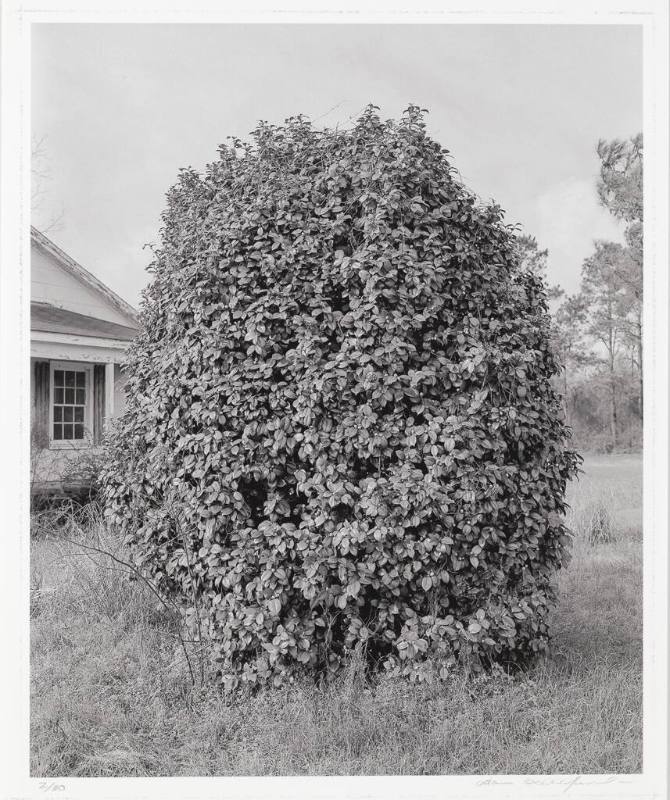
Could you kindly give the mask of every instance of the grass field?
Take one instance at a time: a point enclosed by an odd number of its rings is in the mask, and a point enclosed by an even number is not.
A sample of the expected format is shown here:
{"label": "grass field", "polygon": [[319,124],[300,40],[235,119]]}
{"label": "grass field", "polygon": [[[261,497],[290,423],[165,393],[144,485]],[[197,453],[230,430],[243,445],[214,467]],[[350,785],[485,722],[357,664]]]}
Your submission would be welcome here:
{"label": "grass field", "polygon": [[308,686],[260,692],[252,698],[230,700],[212,688],[193,688],[174,624],[156,606],[156,600],[107,560],[93,562],[84,551],[43,530],[32,542],[31,581],[31,771],[33,776],[164,776],[179,775],[628,773],[642,770],[642,465],[640,455],[587,457],[584,476],[570,487],[570,522],[576,534],[572,561],[561,577],[562,600],[555,617],[551,653],[522,677],[453,678],[434,687],[383,680],[371,688],[353,665],[337,684],[323,690]]}

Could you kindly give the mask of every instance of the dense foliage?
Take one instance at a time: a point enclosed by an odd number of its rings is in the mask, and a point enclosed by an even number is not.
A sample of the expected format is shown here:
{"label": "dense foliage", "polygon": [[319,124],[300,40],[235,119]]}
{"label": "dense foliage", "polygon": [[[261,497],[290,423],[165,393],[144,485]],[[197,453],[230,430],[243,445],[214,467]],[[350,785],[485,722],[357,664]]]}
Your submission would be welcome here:
{"label": "dense foliage", "polygon": [[169,195],[162,236],[143,303],[141,332],[130,353],[127,409],[112,440],[104,481],[108,516],[124,530],[138,563],[214,643],[222,678],[228,686],[271,679],[278,684],[301,669],[335,671],[352,648],[363,644],[370,660],[398,674],[420,674],[428,653],[444,665],[520,661],[546,647],[555,572],[565,560],[569,537],[562,520],[566,482],[575,473],[577,456],[565,446],[566,434],[550,379],[559,368],[550,348],[546,294],[541,279],[520,267],[513,236],[495,205],[482,207],[457,179],[444,150],[427,136],[420,109],[411,106],[400,121],[381,121],[371,106],[350,130],[316,130],[301,116],[281,126],[260,124],[249,145],[233,139],[202,175],[186,169]]}

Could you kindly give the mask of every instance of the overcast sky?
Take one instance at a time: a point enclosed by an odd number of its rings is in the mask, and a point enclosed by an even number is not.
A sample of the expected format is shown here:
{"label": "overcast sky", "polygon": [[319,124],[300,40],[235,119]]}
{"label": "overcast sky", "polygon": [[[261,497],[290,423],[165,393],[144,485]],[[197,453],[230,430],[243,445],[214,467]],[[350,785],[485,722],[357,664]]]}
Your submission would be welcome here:
{"label": "overcast sky", "polygon": [[143,244],[156,241],[165,194],[182,166],[201,168],[216,157],[216,147],[230,135],[246,137],[259,118],[278,123],[297,112],[309,115],[319,125],[349,124],[369,101],[380,106],[382,117],[398,117],[411,101],[429,110],[429,131],[451,154],[464,182],[484,199],[494,198],[507,212],[507,222],[519,223],[550,251],[550,279],[573,292],[578,286],[580,266],[596,238],[621,238],[620,228],[598,204],[595,189],[598,164],[594,149],[599,138],[627,137],[642,129],[642,35],[638,26],[310,25],[42,25],[33,25],[32,134],[44,140],[51,175],[42,206],[33,221],[39,228],[62,211],[62,222],[47,234],[73,257],[130,302],[137,305],[150,258]]}

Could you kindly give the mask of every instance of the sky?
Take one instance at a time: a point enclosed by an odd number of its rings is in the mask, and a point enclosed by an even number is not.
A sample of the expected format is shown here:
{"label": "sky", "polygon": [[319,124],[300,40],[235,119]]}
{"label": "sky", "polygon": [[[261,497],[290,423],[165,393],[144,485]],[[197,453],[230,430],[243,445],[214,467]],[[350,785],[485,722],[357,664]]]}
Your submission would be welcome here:
{"label": "sky", "polygon": [[622,240],[622,229],[599,204],[595,188],[599,164],[595,150],[598,139],[626,138],[642,130],[642,35],[639,26],[585,25],[411,25],[39,24],[32,27],[32,137],[42,142],[41,199],[32,223],[45,229],[52,240],[134,306],[149,278],[150,251],[143,245],[157,242],[165,195],[183,166],[202,167],[216,158],[217,146],[229,136],[247,137],[260,118],[275,123],[302,112],[320,126],[349,125],[369,102],[379,105],[382,118],[399,117],[410,102],[428,109],[428,133],[449,151],[464,183],[484,200],[493,199],[506,210],[506,222],[519,224],[549,251],[549,280],[570,292],[578,290],[581,263],[591,253],[594,239]]}

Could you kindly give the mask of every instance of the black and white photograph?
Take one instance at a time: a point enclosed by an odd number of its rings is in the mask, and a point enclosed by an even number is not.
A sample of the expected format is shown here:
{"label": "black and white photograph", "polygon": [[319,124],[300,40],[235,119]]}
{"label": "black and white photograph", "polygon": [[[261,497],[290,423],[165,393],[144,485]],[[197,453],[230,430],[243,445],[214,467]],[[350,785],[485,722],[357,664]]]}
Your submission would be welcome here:
{"label": "black and white photograph", "polygon": [[2,601],[10,645],[4,726],[8,798],[271,797],[663,797],[667,789],[668,131],[668,8],[652,0],[628,6],[605,1],[578,6],[542,3],[531,8],[446,3],[422,9],[227,7],[7,4],[3,7],[2,293],[3,513],[8,575]]}

